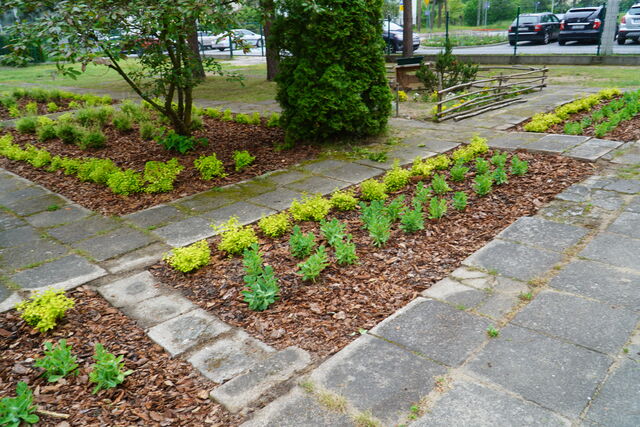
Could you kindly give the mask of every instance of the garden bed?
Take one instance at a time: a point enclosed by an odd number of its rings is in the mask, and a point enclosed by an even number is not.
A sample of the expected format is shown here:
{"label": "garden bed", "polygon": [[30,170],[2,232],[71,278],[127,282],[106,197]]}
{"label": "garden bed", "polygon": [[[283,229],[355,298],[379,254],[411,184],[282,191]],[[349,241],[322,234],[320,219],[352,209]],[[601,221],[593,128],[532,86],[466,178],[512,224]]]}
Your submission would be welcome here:
{"label": "garden bed", "polygon": [[[156,142],[145,140],[140,137],[137,124],[128,132],[120,132],[111,124],[106,125],[102,130],[106,138],[106,146],[98,149],[82,149],[73,144],[64,144],[57,138],[40,143],[33,134],[23,134],[10,129],[14,142],[24,148],[28,144],[47,150],[50,154],[77,159],[85,157],[111,159],[120,168],[142,171],[148,161],[166,162],[175,157],[184,168],[173,184],[173,190],[162,193],[134,193],[127,196],[115,194],[105,185],[82,181],[75,176],[64,174],[61,169],[51,173],[44,168],[36,168],[28,163],[0,157],[0,166],[65,196],[84,207],[109,215],[121,215],[173,200],[215,187],[223,186],[263,174],[269,171],[283,168],[318,155],[320,147],[300,145],[286,151],[278,151],[276,147],[284,141],[283,132],[280,128],[246,124],[203,117],[203,128],[194,132],[194,138],[207,138],[207,146],[198,145],[186,154],[169,151]],[[208,156],[213,153],[223,162],[227,176],[204,181],[194,166],[194,160],[202,156]],[[235,171],[233,152],[247,150],[255,159],[254,163],[239,172]]]}
{"label": "garden bed", "polygon": [[[211,312],[226,322],[243,328],[256,337],[277,348],[295,345],[322,357],[335,353],[357,337],[362,329],[370,329],[460,265],[461,261],[487,243],[504,228],[520,217],[533,214],[543,205],[568,186],[580,181],[593,172],[593,165],[562,157],[518,152],[520,158],[529,162],[529,174],[522,176],[509,176],[510,183],[497,186],[486,196],[480,197],[471,190],[473,170],[462,183],[447,180],[453,191],[465,191],[468,195],[468,208],[461,213],[450,207],[445,217],[439,220],[426,220],[425,229],[414,234],[406,234],[393,224],[390,240],[381,248],[375,248],[367,232],[363,230],[358,210],[331,213],[328,218],[336,218],[347,225],[347,233],[352,233],[359,261],[356,265],[338,266],[332,254],[330,266],[323,271],[315,282],[305,281],[296,273],[296,266],[301,260],[293,258],[289,251],[288,236],[275,239],[260,237],[260,248],[265,264],[272,266],[279,281],[281,299],[263,312],[251,311],[243,300],[244,274],[241,257],[231,258],[214,249],[210,264],[195,272],[186,274],[177,272],[163,262],[151,268],[152,273],[160,280],[173,286],[199,306]],[[318,236],[317,243],[326,245],[316,222],[300,222],[303,232],[313,231]],[[409,201],[416,186],[414,176],[412,184],[390,195],[390,199],[405,194]],[[218,237],[210,240],[212,247],[219,241]]]}
{"label": "garden bed", "polygon": [[10,90],[4,90],[0,91],[0,121],[7,120],[11,120],[28,115],[41,115],[67,111],[77,109],[87,105],[110,105],[114,101],[108,96],[99,96],[88,94],[77,94],[56,89],[50,90],[38,88],[17,88]]}
{"label": "garden bed", "polygon": [[[82,288],[68,294],[76,300],[76,305],[53,331],[42,334],[36,332],[21,319],[15,310],[0,314],[0,396],[15,396],[16,383],[25,381],[34,394],[34,403],[44,410],[70,416],[64,419],[40,414],[40,425],[94,426],[99,425],[190,426],[201,425],[237,425],[241,420],[236,416],[231,416],[219,405],[209,399],[208,394],[215,384],[203,378],[186,362],[171,358],[157,345],[153,343],[135,323],[90,290]],[[92,394],[93,384],[89,383],[88,375],[89,367],[94,362],[92,358],[94,343],[103,343],[107,350],[117,355],[123,355],[126,368],[135,371],[117,387]],[[33,360],[43,356],[43,346],[46,341],[56,342],[65,338],[73,347],[73,352],[78,358],[79,376],[70,375],[56,383],[48,383],[40,374],[42,370],[33,367]]]}

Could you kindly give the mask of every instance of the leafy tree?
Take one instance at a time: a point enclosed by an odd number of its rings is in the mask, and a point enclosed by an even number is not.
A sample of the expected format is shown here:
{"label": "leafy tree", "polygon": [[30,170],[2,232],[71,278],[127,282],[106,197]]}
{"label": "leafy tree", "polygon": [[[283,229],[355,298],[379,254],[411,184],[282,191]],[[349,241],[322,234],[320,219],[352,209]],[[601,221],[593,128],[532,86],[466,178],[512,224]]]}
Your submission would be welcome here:
{"label": "leafy tree", "polygon": [[[140,97],[168,119],[176,133],[187,136],[191,134],[191,121],[193,106],[193,89],[203,81],[203,70],[223,74],[220,64],[212,58],[201,59],[196,48],[195,29],[196,22],[203,27],[230,28],[232,20],[232,4],[239,0],[208,1],[200,0],[5,0],[6,6],[27,13],[34,10],[46,11],[28,21],[17,21],[10,29],[12,53],[8,56],[21,57],[27,54],[23,46],[34,41],[43,42],[50,58],[59,58],[58,69],[64,75],[77,76],[91,64],[107,67],[117,72]],[[136,52],[138,56],[135,66],[127,62],[127,53]],[[81,71],[77,70],[75,64],[80,64]]]}
{"label": "leafy tree", "polygon": [[278,84],[277,98],[283,110],[281,122],[286,131],[286,140],[288,144],[301,140],[316,140],[344,136],[360,136],[377,134],[384,130],[391,108],[391,95],[385,75],[383,54],[384,44],[381,36],[382,0],[318,0],[311,2],[296,0],[281,0],[281,9],[273,29],[273,43],[281,52],[280,70],[276,80]]}

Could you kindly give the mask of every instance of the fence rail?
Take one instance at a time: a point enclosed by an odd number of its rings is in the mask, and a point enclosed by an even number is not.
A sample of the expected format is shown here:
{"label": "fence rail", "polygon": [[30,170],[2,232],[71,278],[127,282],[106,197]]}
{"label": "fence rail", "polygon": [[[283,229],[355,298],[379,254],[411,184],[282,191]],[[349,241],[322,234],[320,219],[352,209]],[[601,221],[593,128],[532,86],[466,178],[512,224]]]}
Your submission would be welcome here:
{"label": "fence rail", "polygon": [[[436,122],[451,119],[456,121],[498,108],[520,102],[526,102],[519,95],[536,90],[542,90],[546,85],[548,67],[541,68],[518,66],[494,66],[479,68],[479,73],[486,73],[484,76],[480,75],[478,80],[457,85],[438,91],[435,118]],[[450,95],[464,90],[468,90],[465,93],[451,96]],[[446,105],[457,100],[462,100],[449,107]],[[497,71],[498,75],[492,76]]]}

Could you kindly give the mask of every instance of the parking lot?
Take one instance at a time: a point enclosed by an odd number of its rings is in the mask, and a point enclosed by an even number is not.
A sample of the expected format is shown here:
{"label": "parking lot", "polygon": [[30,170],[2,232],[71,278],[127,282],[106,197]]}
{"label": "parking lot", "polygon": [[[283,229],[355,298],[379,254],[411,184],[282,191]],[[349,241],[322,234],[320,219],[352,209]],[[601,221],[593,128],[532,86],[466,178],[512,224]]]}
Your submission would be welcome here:
{"label": "parking lot", "polygon": [[[519,42],[517,49],[517,54],[537,54],[541,55],[548,54],[596,54],[598,48],[597,44],[592,44],[572,42],[568,42],[565,46],[561,46],[556,42],[549,43],[548,45],[543,45],[531,42]],[[513,47],[506,43],[498,45],[454,48],[454,53],[461,54],[477,54],[488,55],[495,54],[500,55],[513,54]],[[634,43],[628,40],[625,45],[619,45],[615,43],[613,48],[614,54],[623,54],[640,55],[640,43]],[[428,48],[420,48],[414,53],[421,54],[436,54],[442,49],[430,47]]]}

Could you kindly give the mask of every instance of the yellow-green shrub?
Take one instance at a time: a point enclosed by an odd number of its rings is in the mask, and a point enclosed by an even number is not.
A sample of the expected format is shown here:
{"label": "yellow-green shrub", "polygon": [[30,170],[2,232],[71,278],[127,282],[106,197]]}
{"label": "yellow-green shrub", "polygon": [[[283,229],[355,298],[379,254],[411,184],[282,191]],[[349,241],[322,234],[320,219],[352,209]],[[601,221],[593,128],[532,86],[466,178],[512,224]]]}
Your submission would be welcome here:
{"label": "yellow-green shrub", "polygon": [[258,224],[259,227],[264,234],[269,237],[279,237],[285,234],[289,229],[291,225],[290,218],[289,214],[285,212],[280,212],[282,213],[272,215],[265,217],[261,218]]}
{"label": "yellow-green shrub", "polygon": [[489,149],[486,138],[483,138],[477,135],[474,135],[471,140],[470,143],[455,150],[451,155],[452,160],[456,163],[460,162],[465,163],[471,161],[480,154],[486,153]]}
{"label": "yellow-green shrub", "polygon": [[319,193],[313,196],[303,195],[302,201],[294,200],[290,207],[290,212],[293,218],[297,221],[305,221],[309,220],[314,221],[319,221],[325,217],[329,212],[331,208],[331,202],[328,200],[323,198]]}
{"label": "yellow-green shrub", "polygon": [[409,182],[411,175],[411,171],[401,168],[398,161],[396,160],[392,169],[390,170],[384,175],[383,180],[387,192],[393,192],[401,189],[406,186]]}
{"label": "yellow-green shrub", "polygon": [[206,240],[202,240],[185,247],[179,248],[175,248],[170,252],[164,255],[163,259],[173,268],[184,273],[186,273],[201,268],[209,263],[211,254],[209,246]]}
{"label": "yellow-green shrub", "polygon": [[74,300],[65,296],[64,290],[48,289],[44,291],[33,295],[27,300],[21,302],[16,305],[17,311],[21,313],[21,317],[28,324],[40,332],[44,332],[54,328],[59,320],[65,315],[66,311],[74,307]]}
{"label": "yellow-green shrub", "polygon": [[384,200],[388,198],[388,196],[386,193],[386,185],[382,182],[380,182],[374,179],[370,179],[363,181],[360,185],[361,198],[368,201],[377,200]]}
{"label": "yellow-green shrub", "polygon": [[231,255],[235,255],[240,254],[254,243],[258,243],[258,239],[252,227],[250,226],[241,226],[237,217],[231,217],[227,222],[217,226],[212,224],[211,226],[216,232],[221,234],[221,240],[218,245],[218,249]]}
{"label": "yellow-green shrub", "polygon": [[332,208],[343,211],[353,210],[357,205],[358,200],[355,196],[353,190],[347,190],[341,191],[336,189],[331,196],[330,201]]}

